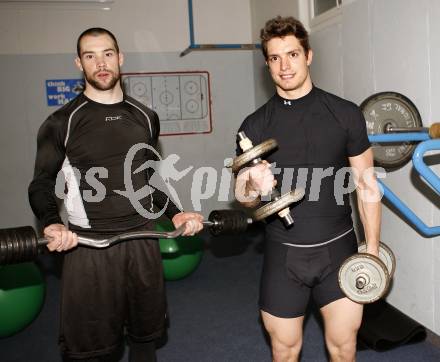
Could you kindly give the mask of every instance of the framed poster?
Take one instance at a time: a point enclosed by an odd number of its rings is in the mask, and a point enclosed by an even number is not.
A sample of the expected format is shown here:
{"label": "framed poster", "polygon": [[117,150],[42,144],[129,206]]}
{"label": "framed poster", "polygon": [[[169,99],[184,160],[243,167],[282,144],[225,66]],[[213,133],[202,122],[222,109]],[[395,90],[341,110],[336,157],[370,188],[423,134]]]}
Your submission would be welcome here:
{"label": "framed poster", "polygon": [[84,79],[57,79],[55,80],[46,80],[46,90],[47,106],[60,106],[66,104],[73,99],[84,90]]}
{"label": "framed poster", "polygon": [[210,96],[210,84],[209,73],[205,71],[195,71],[191,72],[174,72],[152,73],[122,73],[122,84],[125,92],[132,97],[155,111],[159,115],[161,130],[161,135],[174,135],[210,133],[212,129],[211,107]]}

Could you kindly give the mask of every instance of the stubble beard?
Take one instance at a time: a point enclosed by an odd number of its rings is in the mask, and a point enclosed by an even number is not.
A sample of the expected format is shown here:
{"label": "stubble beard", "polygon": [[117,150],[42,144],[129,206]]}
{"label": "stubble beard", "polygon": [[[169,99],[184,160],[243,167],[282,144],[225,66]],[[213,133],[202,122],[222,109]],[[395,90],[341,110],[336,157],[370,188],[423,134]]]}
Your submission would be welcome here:
{"label": "stubble beard", "polygon": [[107,91],[115,88],[115,87],[118,83],[120,80],[120,72],[118,69],[117,73],[105,69],[104,71],[105,71],[111,74],[111,79],[109,83],[108,84],[104,84],[94,79],[95,73],[96,75],[99,71],[95,72],[91,77],[91,75],[84,72],[85,77],[87,81],[91,86],[97,90],[103,91]]}

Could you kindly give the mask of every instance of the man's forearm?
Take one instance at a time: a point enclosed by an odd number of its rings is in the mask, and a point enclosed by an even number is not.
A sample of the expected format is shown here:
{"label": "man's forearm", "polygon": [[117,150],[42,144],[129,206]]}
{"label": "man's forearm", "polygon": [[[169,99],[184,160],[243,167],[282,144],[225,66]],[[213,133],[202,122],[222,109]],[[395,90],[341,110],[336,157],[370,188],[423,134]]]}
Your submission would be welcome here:
{"label": "man's forearm", "polygon": [[380,236],[381,220],[381,202],[379,201],[374,202],[363,200],[358,194],[358,206],[361,220],[364,230],[365,237],[367,245],[367,251],[374,251],[375,254],[379,247]]}

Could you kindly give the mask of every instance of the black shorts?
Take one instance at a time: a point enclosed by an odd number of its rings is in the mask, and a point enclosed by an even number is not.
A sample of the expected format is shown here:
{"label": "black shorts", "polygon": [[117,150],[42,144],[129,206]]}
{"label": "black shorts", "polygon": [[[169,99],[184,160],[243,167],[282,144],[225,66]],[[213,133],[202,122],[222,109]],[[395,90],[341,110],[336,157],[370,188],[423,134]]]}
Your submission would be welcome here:
{"label": "black shorts", "polygon": [[345,259],[357,252],[357,243],[355,233],[352,231],[343,237],[323,246],[308,248],[289,246],[273,241],[266,241],[263,270],[261,279],[259,304],[261,310],[280,318],[293,318],[305,315],[311,293],[316,305],[320,308],[332,302],[345,296],[339,287],[338,280],[339,267]]}
{"label": "black shorts", "polygon": [[141,342],[152,340],[162,335],[165,325],[166,304],[161,257],[158,240],[128,240],[105,249],[95,249],[81,246],[65,254],[63,269],[62,284],[60,346],[63,354],[67,357],[76,359],[96,357],[109,354],[118,349],[123,341],[125,326],[129,336],[135,341]]}

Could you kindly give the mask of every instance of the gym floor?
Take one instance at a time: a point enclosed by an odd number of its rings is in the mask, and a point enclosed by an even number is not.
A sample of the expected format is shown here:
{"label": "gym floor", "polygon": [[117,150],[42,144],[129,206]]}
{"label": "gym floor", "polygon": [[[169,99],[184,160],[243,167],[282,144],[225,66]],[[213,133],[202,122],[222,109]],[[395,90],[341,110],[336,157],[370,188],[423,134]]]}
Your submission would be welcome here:
{"label": "gym floor", "polygon": [[[262,259],[262,239],[260,230],[254,229],[240,236],[211,238],[205,231],[202,234],[206,247],[200,266],[189,276],[180,280],[167,282],[167,288],[169,307],[169,326],[167,334],[158,346],[158,361],[204,361],[270,361],[270,348],[259,318],[257,303],[259,276]],[[46,277],[47,289],[44,306],[38,318],[26,329],[11,337],[0,339],[1,361],[10,362],[20,361],[33,362],[56,362],[61,360],[57,346],[59,289],[60,257],[44,256],[38,261]],[[359,350],[357,361],[440,361],[440,347],[435,346],[430,339],[420,342],[401,346],[385,352],[378,352],[371,350]],[[306,321],[302,361],[327,361],[319,316],[312,311]],[[121,361],[128,361],[127,348]]]}

